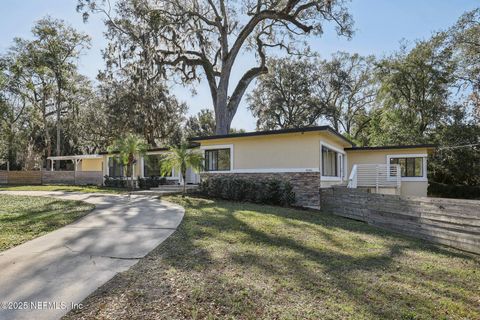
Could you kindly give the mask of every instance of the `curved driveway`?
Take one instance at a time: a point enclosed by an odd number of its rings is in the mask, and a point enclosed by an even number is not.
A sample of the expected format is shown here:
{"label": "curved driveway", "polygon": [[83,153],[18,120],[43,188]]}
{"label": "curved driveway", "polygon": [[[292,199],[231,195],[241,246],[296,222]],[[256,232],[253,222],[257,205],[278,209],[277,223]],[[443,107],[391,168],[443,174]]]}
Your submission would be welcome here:
{"label": "curved driveway", "polygon": [[[47,196],[70,200],[80,200],[95,204],[96,208],[89,214],[73,223],[40,237],[0,253],[0,319],[57,319],[66,313],[74,304],[78,304],[92,292],[119,272],[125,271],[171,235],[180,223],[184,214],[184,209],[177,205],[146,196],[134,196],[55,192],[11,192],[5,191],[0,194],[8,194],[38,196]],[[9,302],[17,304],[4,305]],[[17,310],[11,310],[14,306]]]}

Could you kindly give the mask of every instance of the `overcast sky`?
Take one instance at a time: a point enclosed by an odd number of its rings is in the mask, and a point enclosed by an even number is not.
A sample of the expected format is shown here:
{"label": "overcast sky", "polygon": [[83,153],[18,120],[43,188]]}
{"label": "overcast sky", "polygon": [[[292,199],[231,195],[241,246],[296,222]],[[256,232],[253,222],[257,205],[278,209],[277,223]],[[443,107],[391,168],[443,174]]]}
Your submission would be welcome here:
{"label": "overcast sky", "polygon": [[[325,57],[339,50],[359,53],[364,55],[373,54],[379,56],[391,53],[399,47],[399,42],[403,39],[410,41],[427,38],[435,31],[447,28],[453,24],[463,12],[480,6],[480,0],[353,0],[350,4],[351,12],[354,18],[356,33],[351,41],[336,36],[334,32],[328,31],[321,37],[313,39],[310,44],[312,48]],[[103,35],[105,29],[100,16],[92,16],[87,24],[83,23],[81,15],[75,12],[76,0],[1,0],[0,39],[0,52],[4,52],[10,45],[14,37],[30,37],[30,30],[35,21],[47,15],[65,20],[78,29],[92,36],[92,48],[80,60],[80,72],[94,79],[98,70],[103,68],[103,61],[100,50],[105,47],[106,42]],[[181,100],[185,101],[189,107],[189,113],[193,114],[203,108],[207,108],[211,106],[210,94],[205,83],[200,83],[196,88],[197,94],[192,97],[190,90],[177,86],[172,86],[172,92]],[[233,122],[233,127],[245,129],[249,131],[255,129],[255,121],[246,107],[245,101],[243,101]],[[244,56],[238,63],[234,71],[234,79],[238,78],[241,74],[237,71],[244,70],[252,64],[251,57]]]}

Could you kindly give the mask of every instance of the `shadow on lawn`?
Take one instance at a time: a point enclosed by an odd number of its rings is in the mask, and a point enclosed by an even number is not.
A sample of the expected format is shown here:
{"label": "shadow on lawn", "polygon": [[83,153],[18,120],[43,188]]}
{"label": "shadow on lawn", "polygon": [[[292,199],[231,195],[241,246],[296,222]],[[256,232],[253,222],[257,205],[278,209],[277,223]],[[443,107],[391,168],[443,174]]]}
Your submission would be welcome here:
{"label": "shadow on lawn", "polygon": [[176,232],[129,271],[117,275],[86,301],[85,309],[69,313],[68,319],[84,318],[91,319],[104,316],[109,319],[148,318],[225,318],[258,319],[297,318],[350,319],[423,319],[451,317],[456,318],[476,318],[478,314],[478,273],[465,275],[451,270],[463,265],[479,269],[480,265],[478,257],[372,227],[360,222],[318,212],[191,198],[175,198],[175,202],[185,207],[186,214],[182,223]]}
{"label": "shadow on lawn", "polygon": [[48,222],[49,218],[53,218],[53,220],[57,220],[59,218],[67,217],[70,215],[77,215],[79,211],[86,212],[90,211],[94,207],[79,201],[52,200],[33,207],[26,208],[20,213],[15,211],[10,214],[0,215],[0,223],[12,223],[19,224],[23,226],[26,226],[40,222]]}
{"label": "shadow on lawn", "polygon": [[[426,262],[434,256],[439,259],[452,258],[479,263],[479,259],[472,255],[372,227],[364,223],[323,213],[237,203],[191,199],[183,200],[186,208],[195,210],[196,214],[188,214],[174,239],[166,243],[161,255],[167,265],[186,270],[202,270],[211,276],[214,268],[227,268],[230,262],[245,272],[254,269],[263,276],[288,279],[299,289],[312,297],[317,297],[320,291],[327,295],[323,298],[330,298],[328,292],[340,291],[340,294],[332,294],[333,298],[353,309],[354,313],[360,311],[370,317],[397,318],[415,318],[416,311],[428,316],[438,315],[437,310],[439,301],[448,301],[462,304],[467,308],[475,308],[476,285],[468,281],[466,277],[444,269],[440,266],[432,266],[431,270],[424,270],[421,261],[408,261],[412,252],[428,256]],[[208,238],[225,243],[221,249],[226,251],[225,261],[212,258],[210,251],[196,242]],[[280,226],[269,229],[270,221],[261,221],[264,214],[266,218],[274,216],[284,224],[286,229],[293,228],[305,230],[305,237],[297,230],[290,234],[271,231]],[[363,235],[379,243],[370,253],[367,248],[358,247],[359,252],[352,252],[352,241],[362,241]],[[236,250],[230,233],[237,235],[245,248]],[[265,294],[251,287],[247,289],[254,295],[253,300],[261,304],[259,297]],[[342,243],[337,234],[347,232],[348,243]],[[209,280],[224,287],[225,278]],[[324,246],[315,246],[309,237],[317,238]],[[168,245],[175,241],[176,251],[168,250]],[[238,279],[233,278],[229,281],[231,286],[236,287]],[[246,218],[250,211],[257,211],[258,215]],[[251,282],[262,278],[252,274]],[[259,246],[266,250],[255,252]],[[241,273],[240,277],[249,276]],[[217,293],[213,288],[211,294]],[[251,221],[257,219],[257,223]]]}

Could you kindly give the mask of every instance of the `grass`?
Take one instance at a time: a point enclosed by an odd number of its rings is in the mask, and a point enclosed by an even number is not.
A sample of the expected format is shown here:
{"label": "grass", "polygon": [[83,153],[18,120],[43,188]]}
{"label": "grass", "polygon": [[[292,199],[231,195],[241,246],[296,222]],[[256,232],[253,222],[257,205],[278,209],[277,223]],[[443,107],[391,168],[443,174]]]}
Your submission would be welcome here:
{"label": "grass", "polygon": [[480,257],[457,250],[435,245],[371,227],[363,223],[319,212],[195,198],[170,197],[166,199],[186,207],[186,215],[180,227],[174,234],[131,269],[116,276],[85,300],[83,309],[70,312],[65,319],[355,319],[480,319]]}
{"label": "grass", "polygon": [[95,193],[106,193],[121,194],[126,192],[126,190],[113,188],[94,186],[80,186],[58,185],[26,185],[22,186],[0,186],[0,191],[55,191],[72,192]]}
{"label": "grass", "polygon": [[52,231],[61,227],[85,215],[92,210],[95,206],[79,201],[71,201],[42,197],[19,196],[9,195],[0,195],[0,252]]}

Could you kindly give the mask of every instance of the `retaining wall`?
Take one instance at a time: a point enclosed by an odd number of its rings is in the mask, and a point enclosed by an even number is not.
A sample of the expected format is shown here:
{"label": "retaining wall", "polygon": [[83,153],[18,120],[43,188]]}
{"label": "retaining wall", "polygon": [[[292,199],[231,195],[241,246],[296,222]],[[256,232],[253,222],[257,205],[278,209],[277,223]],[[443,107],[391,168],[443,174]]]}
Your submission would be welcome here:
{"label": "retaining wall", "polygon": [[441,198],[409,197],[368,193],[359,189],[338,188],[320,189],[320,205],[322,211],[366,222],[371,225],[457,248],[463,250],[480,254],[480,200],[466,200]]}

